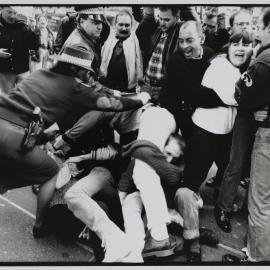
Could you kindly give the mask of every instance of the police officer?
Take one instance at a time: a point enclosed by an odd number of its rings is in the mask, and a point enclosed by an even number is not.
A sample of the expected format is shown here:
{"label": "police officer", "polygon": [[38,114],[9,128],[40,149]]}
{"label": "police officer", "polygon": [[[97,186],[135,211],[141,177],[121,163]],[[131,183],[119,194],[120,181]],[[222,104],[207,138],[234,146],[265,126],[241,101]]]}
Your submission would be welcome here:
{"label": "police officer", "polygon": [[[45,129],[56,122],[61,122],[64,116],[71,115],[77,120],[84,114],[92,109],[110,111],[119,111],[135,109],[140,107],[147,102],[150,97],[145,93],[138,99],[118,98],[109,93],[110,92],[99,87],[98,92],[95,84],[86,84],[92,79],[93,70],[91,67],[94,56],[81,44],[67,46],[59,57],[55,66],[49,70],[38,70],[22,81],[6,96],[0,96],[0,186],[5,189],[10,189],[35,184],[41,184],[40,190],[37,199],[37,208],[36,219],[33,231],[33,236],[37,238],[46,235],[46,229],[43,223],[44,212],[53,194],[55,187],[55,182],[58,172],[58,167],[54,160],[36,145],[35,141],[41,128]],[[33,126],[33,130],[28,130]]]}
{"label": "police officer", "polygon": [[249,260],[254,261],[269,261],[270,259],[270,205],[270,183],[269,179],[270,169],[270,94],[269,90],[270,80],[270,8],[266,8],[262,13],[259,20],[259,25],[260,29],[258,33],[262,46],[259,51],[253,63],[247,71],[242,75],[240,80],[236,83],[236,98],[239,104],[239,109],[253,112],[258,126],[252,153],[251,170],[251,177],[248,198],[248,208],[249,212],[248,225],[248,246]]}

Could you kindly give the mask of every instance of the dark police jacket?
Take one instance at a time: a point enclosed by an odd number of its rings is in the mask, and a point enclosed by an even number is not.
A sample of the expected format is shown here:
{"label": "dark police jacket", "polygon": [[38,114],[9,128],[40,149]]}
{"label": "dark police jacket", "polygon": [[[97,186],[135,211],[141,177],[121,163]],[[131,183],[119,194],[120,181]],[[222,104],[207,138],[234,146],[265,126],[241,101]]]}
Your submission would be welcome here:
{"label": "dark police jacket", "polygon": [[0,48],[8,49],[7,52],[11,53],[11,57],[7,59],[0,58],[0,72],[14,72],[15,74],[19,74],[25,72],[29,70],[29,50],[38,50],[38,38],[23,21],[18,21],[11,25],[5,22],[0,15]]}
{"label": "dark police jacket", "polygon": [[259,50],[256,58],[252,64],[245,73],[243,73],[241,77],[236,84],[236,99],[238,103],[241,110],[251,111],[264,110],[264,109],[269,111],[270,103],[270,93],[269,89],[270,83],[270,44]]}

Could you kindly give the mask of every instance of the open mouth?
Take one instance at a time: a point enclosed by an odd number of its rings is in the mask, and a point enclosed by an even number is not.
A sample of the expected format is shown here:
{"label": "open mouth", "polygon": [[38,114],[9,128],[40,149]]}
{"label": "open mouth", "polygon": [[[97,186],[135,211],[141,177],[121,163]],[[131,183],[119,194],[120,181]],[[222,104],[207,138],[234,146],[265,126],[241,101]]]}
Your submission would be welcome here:
{"label": "open mouth", "polygon": [[186,50],[185,49],[184,54],[186,57],[191,57],[192,55],[192,50],[188,49],[190,50]]}
{"label": "open mouth", "polygon": [[245,55],[244,53],[236,53],[235,56],[235,58],[240,60],[244,59]]}

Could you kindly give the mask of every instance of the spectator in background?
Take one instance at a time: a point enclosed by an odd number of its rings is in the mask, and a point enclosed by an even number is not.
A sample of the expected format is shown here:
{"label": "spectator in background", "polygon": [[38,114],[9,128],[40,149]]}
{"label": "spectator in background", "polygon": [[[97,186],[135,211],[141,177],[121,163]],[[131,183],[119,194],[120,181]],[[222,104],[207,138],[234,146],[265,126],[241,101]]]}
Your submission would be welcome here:
{"label": "spectator in background", "polygon": [[39,40],[39,49],[36,56],[36,61],[35,70],[49,67],[49,61],[51,61],[49,58],[50,55],[53,55],[54,51],[54,37],[53,33],[48,26],[48,22],[46,16],[44,15],[40,15],[37,20],[37,24],[36,26],[35,33],[37,36]]}
{"label": "spectator in background", "polygon": [[229,34],[225,27],[221,28],[219,25],[218,21],[219,19],[218,15],[214,14],[208,11],[205,15],[203,25],[203,29],[205,37],[204,45],[209,47],[213,49],[214,52],[219,52],[224,45],[228,42],[229,38]]}
{"label": "spectator in background", "polygon": [[28,17],[28,21],[27,24],[32,31],[35,31],[36,27],[36,21],[34,17]]}
{"label": "spectator in background", "polygon": [[[162,6],[158,8],[158,20],[155,19],[153,8],[149,7],[144,8],[144,18],[137,27],[136,34],[139,40],[141,49],[143,53],[143,58],[145,75],[143,88],[151,94],[153,102],[158,103],[160,92],[163,85],[165,74],[165,66],[169,58],[177,48],[178,44],[178,38],[179,28],[181,24],[179,21],[180,16],[178,7],[172,6]],[[193,11],[189,8],[185,14],[186,19],[196,19]]]}
{"label": "spectator in background", "polygon": [[0,18],[0,86],[0,93],[7,93],[24,77],[29,74],[29,50],[33,49],[34,50],[38,50],[38,41],[35,35],[23,21],[17,19],[16,12],[11,6],[4,6],[1,11]]}
{"label": "spectator in background", "polygon": [[75,11],[73,12],[67,12],[67,14],[61,21],[61,23],[58,30],[54,45],[54,50],[57,55],[60,51],[63,45],[69,36],[73,31],[76,27],[77,23],[76,18],[77,14],[76,11],[78,8],[79,7],[75,7]]}
{"label": "spectator in background", "polygon": [[232,33],[236,31],[239,31],[244,30],[250,32],[252,32],[252,19],[251,15],[249,11],[244,9],[241,9],[232,15],[229,20],[231,28],[230,31]]}
{"label": "spectator in background", "polygon": [[138,80],[142,79],[143,75],[143,64],[138,40],[134,32],[131,32],[133,18],[128,10],[120,10],[115,18],[115,31],[112,31],[102,49],[102,61],[100,69],[100,81],[107,87],[118,90],[122,92],[135,92]]}

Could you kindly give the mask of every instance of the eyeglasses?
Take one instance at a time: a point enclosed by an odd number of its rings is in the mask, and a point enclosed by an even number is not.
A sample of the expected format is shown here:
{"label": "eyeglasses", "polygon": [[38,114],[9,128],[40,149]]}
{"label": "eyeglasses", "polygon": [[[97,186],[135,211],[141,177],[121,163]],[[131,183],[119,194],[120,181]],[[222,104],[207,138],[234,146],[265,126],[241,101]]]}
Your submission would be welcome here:
{"label": "eyeglasses", "polygon": [[238,23],[234,23],[235,25],[243,27],[245,25],[249,26],[250,24],[250,22],[242,22]]}

